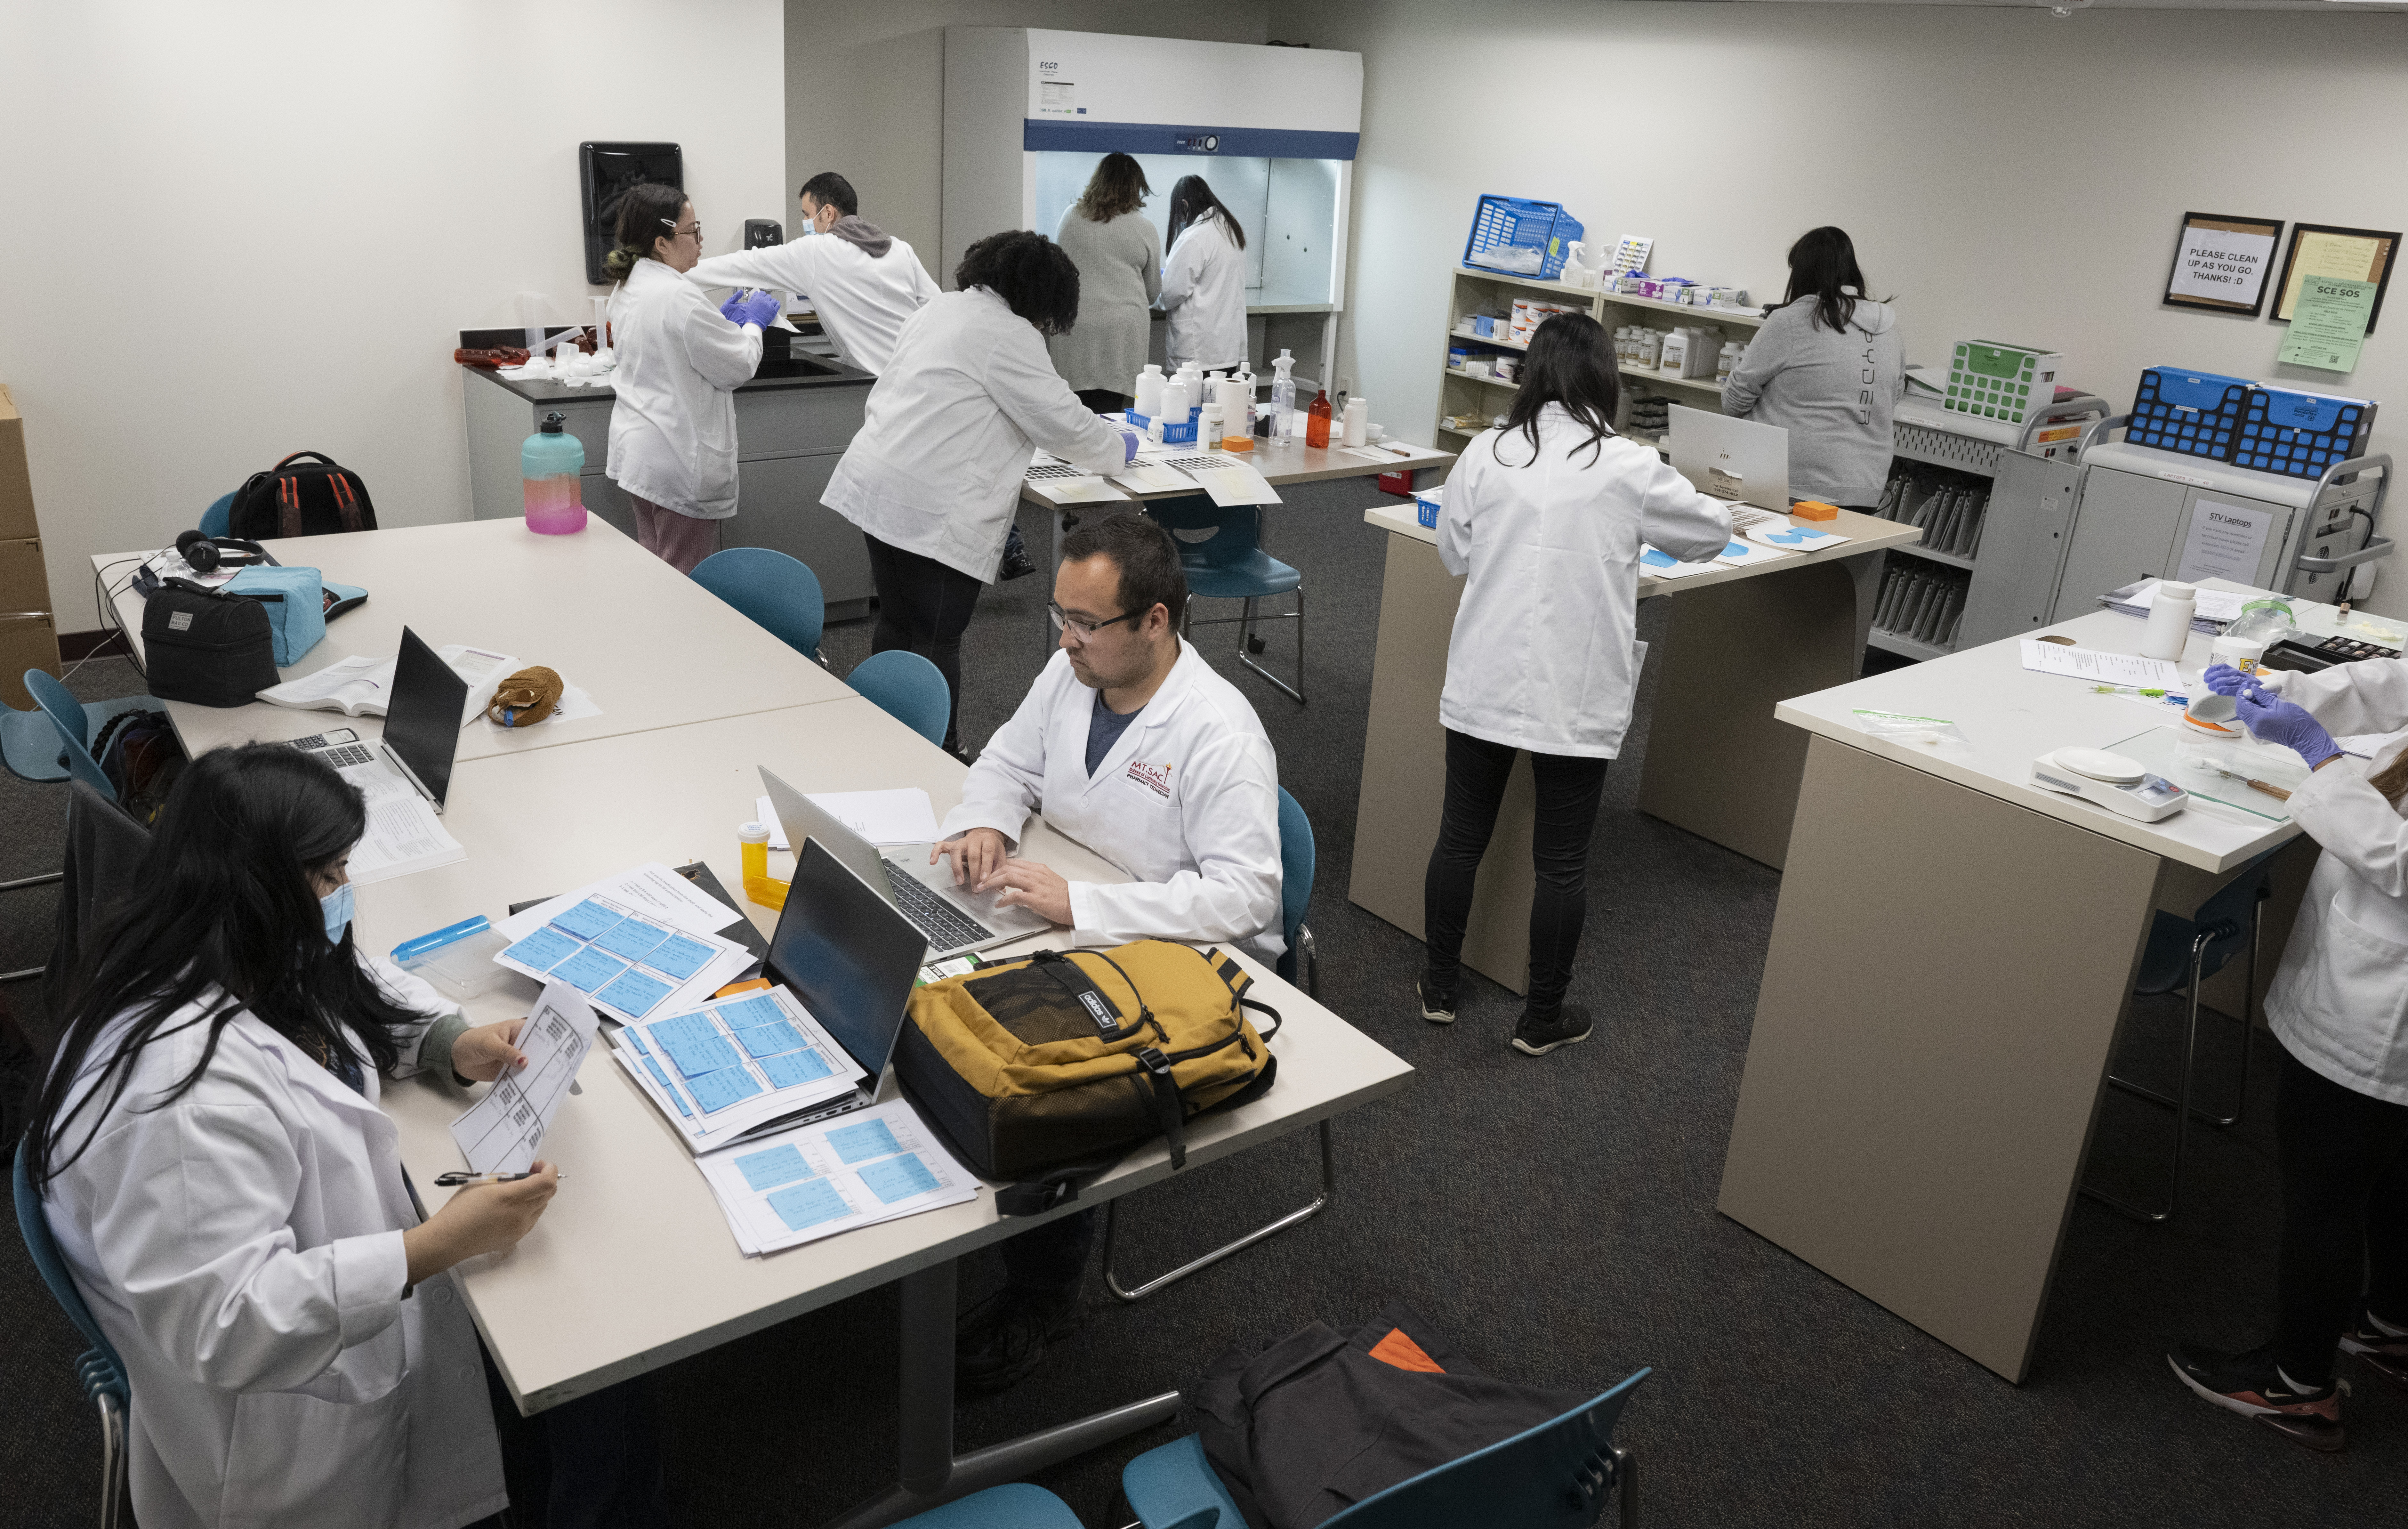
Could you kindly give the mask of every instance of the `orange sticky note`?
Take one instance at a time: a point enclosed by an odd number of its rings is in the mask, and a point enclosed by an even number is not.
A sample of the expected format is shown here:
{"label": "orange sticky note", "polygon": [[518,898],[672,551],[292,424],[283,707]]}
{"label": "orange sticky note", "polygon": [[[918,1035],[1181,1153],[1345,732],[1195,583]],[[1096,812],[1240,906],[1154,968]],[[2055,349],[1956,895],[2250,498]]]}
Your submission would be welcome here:
{"label": "orange sticky note", "polygon": [[1393,1330],[1369,1351],[1369,1356],[1402,1370],[1427,1373],[1446,1373],[1411,1337],[1398,1328]]}
{"label": "orange sticky note", "polygon": [[772,985],[763,977],[739,981],[726,985],[713,993],[712,998],[719,999],[752,991],[768,989]]}
{"label": "orange sticky note", "polygon": [[1820,501],[1800,500],[1792,505],[1790,513],[1797,519],[1813,521],[1828,521],[1835,519],[1839,512],[1837,506]]}

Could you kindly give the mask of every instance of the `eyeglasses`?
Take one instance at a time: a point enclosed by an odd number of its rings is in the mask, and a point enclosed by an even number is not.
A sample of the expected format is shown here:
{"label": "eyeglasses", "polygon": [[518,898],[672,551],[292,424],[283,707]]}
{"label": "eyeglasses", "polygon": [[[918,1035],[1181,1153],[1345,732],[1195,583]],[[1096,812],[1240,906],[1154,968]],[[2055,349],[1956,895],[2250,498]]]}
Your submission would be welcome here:
{"label": "eyeglasses", "polygon": [[1136,619],[1144,613],[1132,612],[1102,621],[1093,621],[1069,615],[1057,604],[1049,602],[1048,610],[1057,625],[1082,643],[1091,640],[1099,630]]}
{"label": "eyeglasses", "polygon": [[697,243],[701,242],[703,230],[698,222],[690,227],[679,228],[672,220],[661,220],[670,230],[670,237],[674,238],[691,235]]}

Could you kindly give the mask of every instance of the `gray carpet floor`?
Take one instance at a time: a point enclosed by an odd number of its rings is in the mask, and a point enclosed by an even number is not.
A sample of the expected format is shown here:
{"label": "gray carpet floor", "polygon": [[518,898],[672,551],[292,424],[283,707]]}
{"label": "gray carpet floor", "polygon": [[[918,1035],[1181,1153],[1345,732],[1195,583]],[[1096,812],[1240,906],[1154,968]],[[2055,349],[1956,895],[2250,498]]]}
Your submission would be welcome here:
{"label": "gray carpet floor", "polygon": [[[2350,1452],[2320,1458],[2196,1400],[2168,1374],[2162,1350],[2182,1336],[2243,1346],[2264,1335],[2278,1220],[2265,1036],[2246,1123],[2232,1133],[2199,1132],[2179,1219],[2147,1229],[2084,1202],[2075,1212],[2030,1378],[2016,1388],[1717,1214],[1713,1203],[1779,885],[1776,873],[1636,813],[1650,699],[1609,782],[1594,846],[1588,926],[1571,1000],[1597,1018],[1591,1042],[1536,1060],[1507,1047],[1517,1002],[1475,977],[1451,1030],[1424,1024],[1412,1003],[1418,943],[1346,902],[1383,539],[1359,521],[1375,490],[1351,483],[1292,489],[1273,526],[1273,551],[1301,567],[1314,601],[1303,708],[1236,668],[1233,628],[1215,628],[1205,652],[1254,699],[1320,842],[1311,922],[1321,943],[1323,1000],[1419,1070],[1407,1090],[1339,1122],[1340,1197],[1321,1218],[1134,1307],[1091,1294],[1089,1321],[1014,1392],[959,1404],[956,1442],[966,1450],[1186,1382],[1229,1345],[1282,1334],[1316,1317],[1350,1325],[1401,1299],[1496,1374],[1555,1387],[1598,1389],[1650,1365],[1621,1430],[1641,1459],[1648,1515],[1658,1524],[2236,1525],[2394,1522],[2408,1450],[2408,1397],[2368,1380],[2347,1403]],[[672,1367],[659,1375],[678,1522],[723,1526],[812,1524],[892,1480],[896,1349],[892,1289],[863,1295]],[[79,1343],[34,1278],[16,1238],[0,1236],[0,1518],[15,1525],[79,1524],[92,1516],[98,1447],[70,1376]],[[1309,1135],[1190,1174],[1125,1203],[1125,1266],[1154,1273],[1311,1196]],[[964,735],[981,741],[1010,713],[1043,657],[1040,578],[991,589],[969,633]],[[1091,1526],[1125,1523],[1120,1465],[1179,1431],[1166,1426],[1041,1475]],[[56,864],[60,793],[0,780],[0,876]],[[2164,1114],[2111,1095],[2091,1171],[2139,1194],[2164,1146]],[[0,902],[0,969],[36,961],[47,945],[50,894],[17,892]],[[2155,1000],[2136,1006],[2126,1063],[2162,1077],[2178,1007]],[[2236,1065],[2233,1026],[2211,1020],[2201,1074],[2214,1089]],[[1982,972],[1920,973],[1900,950],[1899,973],[1929,984],[1936,1010]],[[127,665],[108,661],[75,676],[87,698],[136,686]],[[868,652],[866,624],[832,628],[826,646],[839,673]],[[991,1253],[963,1269],[965,1305],[998,1280]],[[1293,636],[1272,627],[1268,663],[1291,661]],[[1661,636],[1662,601],[1642,608],[1641,636]]]}

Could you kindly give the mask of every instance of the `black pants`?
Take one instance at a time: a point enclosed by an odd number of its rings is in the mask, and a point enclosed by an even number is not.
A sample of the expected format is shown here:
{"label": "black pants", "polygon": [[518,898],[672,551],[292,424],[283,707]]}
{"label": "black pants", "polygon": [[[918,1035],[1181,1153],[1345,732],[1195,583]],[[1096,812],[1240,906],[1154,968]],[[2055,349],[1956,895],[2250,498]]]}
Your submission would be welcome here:
{"label": "black pants", "polygon": [[2283,1051],[2276,1121],[2283,1190],[2284,1223],[2279,1255],[2276,1360],[2294,1383],[2314,1388],[2330,1378],[2339,1338],[2362,1293],[2371,1311],[2394,1326],[2408,1325],[2408,1105],[2396,1104],[2334,1083]]}
{"label": "black pants", "polygon": [[[1537,881],[1530,925],[1528,1008],[1549,1014],[1562,1003],[1584,918],[1586,862],[1609,760],[1598,757],[1545,756],[1531,755],[1537,794],[1532,851]],[[1454,991],[1478,867],[1489,843],[1517,750],[1450,729],[1446,731],[1446,784],[1441,822],[1426,876],[1425,913],[1428,983],[1439,992]]]}
{"label": "black pants", "polygon": [[1000,1247],[1009,1287],[1031,1293],[1053,1293],[1074,1288],[1080,1281],[1092,1250],[1101,1215],[1100,1210],[1087,1209],[1032,1229],[1005,1241]]}
{"label": "black pants", "polygon": [[1094,412],[1100,413],[1123,411],[1133,402],[1132,396],[1106,389],[1078,389],[1076,395],[1082,406]]}
{"label": "black pants", "polygon": [[649,1378],[640,1376],[562,1404],[532,1417],[521,1417],[487,1352],[484,1368],[509,1478],[542,1494],[543,1510],[521,1502],[499,1520],[481,1521],[555,1529],[668,1529],[658,1425]]}
{"label": "black pants", "polygon": [[933,661],[948,684],[952,698],[945,742],[948,748],[957,748],[961,688],[960,644],[983,586],[981,581],[930,558],[892,546],[864,533],[880,606],[872,644],[873,654],[900,648],[923,654]]}

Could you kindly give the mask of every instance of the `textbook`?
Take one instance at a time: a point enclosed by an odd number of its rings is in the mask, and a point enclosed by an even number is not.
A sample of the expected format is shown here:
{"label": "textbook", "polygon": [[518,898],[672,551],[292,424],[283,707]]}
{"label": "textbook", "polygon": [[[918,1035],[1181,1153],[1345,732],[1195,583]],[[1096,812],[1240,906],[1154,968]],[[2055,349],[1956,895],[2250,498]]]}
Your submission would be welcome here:
{"label": "textbook", "polygon": [[[255,699],[294,709],[336,711],[349,717],[386,715],[396,660],[354,656],[342,658],[311,674],[261,690]],[[462,725],[482,712],[497,685],[519,668],[515,657],[454,643],[437,650],[439,656],[470,686]]]}

